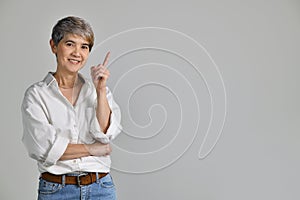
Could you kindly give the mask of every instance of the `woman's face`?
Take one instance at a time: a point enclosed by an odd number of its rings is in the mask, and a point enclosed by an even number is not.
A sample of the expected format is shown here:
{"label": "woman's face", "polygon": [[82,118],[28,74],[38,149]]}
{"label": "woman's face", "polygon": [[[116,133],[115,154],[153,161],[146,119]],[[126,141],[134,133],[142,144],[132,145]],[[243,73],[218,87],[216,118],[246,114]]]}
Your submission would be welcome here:
{"label": "woman's face", "polygon": [[57,69],[68,74],[77,73],[85,64],[88,58],[89,54],[89,42],[82,37],[74,34],[68,34],[64,36],[64,37],[58,44],[56,47],[51,39],[50,42],[51,48],[53,53],[56,54],[57,60]]}

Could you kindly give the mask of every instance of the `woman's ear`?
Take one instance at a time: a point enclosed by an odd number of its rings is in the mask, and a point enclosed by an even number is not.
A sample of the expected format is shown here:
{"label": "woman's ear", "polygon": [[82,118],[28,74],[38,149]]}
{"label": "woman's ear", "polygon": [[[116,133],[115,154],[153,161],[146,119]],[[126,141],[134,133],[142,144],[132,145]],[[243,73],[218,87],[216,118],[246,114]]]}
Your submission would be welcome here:
{"label": "woman's ear", "polygon": [[54,42],[53,39],[50,39],[50,43],[49,41],[51,49],[54,54],[58,53],[57,52],[57,47]]}

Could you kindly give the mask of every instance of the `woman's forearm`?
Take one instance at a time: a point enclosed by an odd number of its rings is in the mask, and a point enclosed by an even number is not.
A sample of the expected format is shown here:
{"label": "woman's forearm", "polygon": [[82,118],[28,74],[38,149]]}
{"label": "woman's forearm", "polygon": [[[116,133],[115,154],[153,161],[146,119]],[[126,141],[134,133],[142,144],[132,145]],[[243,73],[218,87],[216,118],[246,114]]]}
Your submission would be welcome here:
{"label": "woman's forearm", "polygon": [[111,111],[107,100],[106,93],[106,89],[104,89],[97,93],[97,103],[96,114],[98,122],[100,126],[102,132],[105,134],[108,128],[110,123],[110,119]]}
{"label": "woman's forearm", "polygon": [[68,144],[68,145],[64,153],[60,158],[59,160],[69,160],[84,157],[89,156],[91,155],[87,149],[84,144]]}
{"label": "woman's forearm", "polygon": [[59,160],[68,160],[75,159],[88,156],[105,156],[110,154],[112,150],[111,149],[110,144],[104,144],[100,142],[96,142],[92,144],[68,144],[68,145],[64,153]]}

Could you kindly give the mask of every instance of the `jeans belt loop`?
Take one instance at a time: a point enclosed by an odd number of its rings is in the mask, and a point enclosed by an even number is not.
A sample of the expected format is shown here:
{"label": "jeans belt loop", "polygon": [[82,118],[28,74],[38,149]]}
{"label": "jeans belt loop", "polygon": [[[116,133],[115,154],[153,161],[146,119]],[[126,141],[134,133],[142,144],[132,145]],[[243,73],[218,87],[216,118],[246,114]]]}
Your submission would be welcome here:
{"label": "jeans belt loop", "polygon": [[82,173],[78,175],[77,178],[77,184],[80,188],[82,185],[81,184],[80,177],[85,176],[88,174],[86,173]]}
{"label": "jeans belt loop", "polygon": [[99,173],[97,171],[96,174],[96,182],[99,183],[100,181],[99,177]]}
{"label": "jeans belt loop", "polygon": [[66,175],[63,175],[62,178],[62,187],[66,186],[65,185],[65,181]]}

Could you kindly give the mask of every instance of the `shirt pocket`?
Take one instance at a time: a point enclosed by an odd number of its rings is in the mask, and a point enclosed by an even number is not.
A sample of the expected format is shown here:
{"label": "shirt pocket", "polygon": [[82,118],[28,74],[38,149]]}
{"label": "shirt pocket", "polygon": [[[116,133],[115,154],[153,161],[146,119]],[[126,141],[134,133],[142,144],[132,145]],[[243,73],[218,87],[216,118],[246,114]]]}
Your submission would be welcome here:
{"label": "shirt pocket", "polygon": [[91,124],[96,117],[96,112],[94,107],[87,107],[85,110],[85,120],[88,126],[89,129],[91,125]]}
{"label": "shirt pocket", "polygon": [[95,141],[91,134],[95,121],[95,119],[97,123],[96,113],[95,112],[95,108],[93,107],[87,107],[84,112],[84,120],[83,118],[84,123],[82,124],[82,128],[81,133],[86,133],[81,136],[84,138],[84,142],[87,143],[93,143]]}

